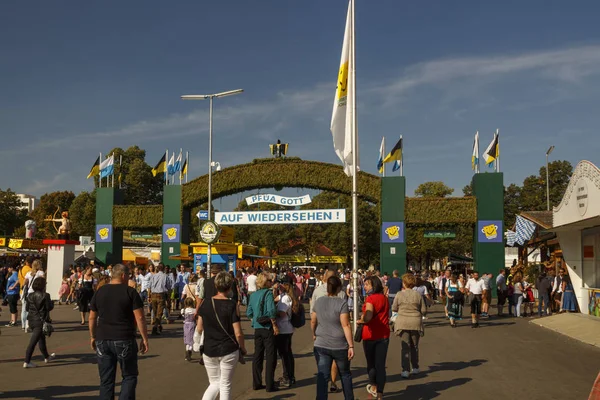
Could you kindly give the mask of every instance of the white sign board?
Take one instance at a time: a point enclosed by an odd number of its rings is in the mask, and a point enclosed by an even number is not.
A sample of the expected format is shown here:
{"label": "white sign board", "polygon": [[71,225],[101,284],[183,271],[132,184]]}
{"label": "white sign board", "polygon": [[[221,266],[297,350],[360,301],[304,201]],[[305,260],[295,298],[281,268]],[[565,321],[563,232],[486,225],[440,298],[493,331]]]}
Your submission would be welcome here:
{"label": "white sign board", "polygon": [[311,203],[311,199],[310,195],[306,195],[299,197],[286,197],[270,194],[257,194],[246,198],[247,205],[252,205],[258,203],[269,203],[286,206],[298,206],[305,205]]}
{"label": "white sign board", "polygon": [[346,209],[321,209],[319,210],[296,210],[274,211],[236,212],[215,212],[215,222],[220,225],[244,225],[267,224],[300,224],[323,223],[346,223]]}

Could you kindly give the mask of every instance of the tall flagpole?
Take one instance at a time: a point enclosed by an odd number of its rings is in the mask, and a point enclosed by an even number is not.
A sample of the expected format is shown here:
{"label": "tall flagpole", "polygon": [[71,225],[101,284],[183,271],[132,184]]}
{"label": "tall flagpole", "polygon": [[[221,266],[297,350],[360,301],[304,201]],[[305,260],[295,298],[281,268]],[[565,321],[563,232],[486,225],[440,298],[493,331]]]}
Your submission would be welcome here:
{"label": "tall flagpole", "polygon": [[101,189],[102,185],[102,179],[101,175],[100,166],[102,162],[102,154],[100,151],[99,156],[99,171],[98,175],[99,179],[99,186]]}
{"label": "tall flagpole", "polygon": [[188,183],[188,172],[187,172],[189,169],[189,151],[186,151],[186,164],[185,179],[185,183]]}
{"label": "tall flagpole", "polygon": [[112,159],[113,165],[112,182],[112,186],[114,189],[115,185],[115,172],[114,161],[115,163],[114,157],[114,153],[113,151]]}
{"label": "tall flagpole", "polygon": [[[182,172],[181,168],[183,167],[182,162],[183,161],[180,161],[179,182],[180,186],[182,183]],[[180,148],[180,156],[182,156],[182,148]]]}
{"label": "tall flagpole", "polygon": [[[382,140],[383,141],[382,146],[382,152],[381,157],[385,158],[386,155],[385,150],[385,135]],[[385,163],[383,163],[383,168],[382,177],[385,177]]]}
{"label": "tall flagpole", "polygon": [[353,169],[352,184],[352,204],[353,208],[352,219],[353,251],[353,286],[355,295],[353,297],[353,326],[356,333],[358,316],[358,283],[358,214],[357,193],[358,189],[357,184],[358,166],[358,147],[357,126],[356,103],[356,75],[355,52],[355,0],[351,0],[351,31],[350,62],[351,66],[350,71],[350,76],[352,87],[351,99],[352,99],[352,148]]}
{"label": "tall flagpole", "polygon": [[500,172],[500,164],[499,157],[500,159],[499,152],[499,129],[497,129],[496,132],[496,139],[497,141],[496,146],[496,150],[497,156],[495,162],[496,172]]}
{"label": "tall flagpole", "polygon": [[477,149],[476,148],[477,155],[477,159],[476,157],[477,163],[475,167],[475,171],[476,173],[480,173],[480,168],[479,157],[480,153],[479,144],[479,137],[478,130],[476,133],[477,141],[476,145]]}
{"label": "tall flagpole", "polygon": [[403,168],[404,152],[404,148],[403,137],[404,136],[400,135],[400,139],[402,142],[402,150],[401,148],[402,153],[400,161],[400,176],[404,176],[403,173]]}
{"label": "tall flagpole", "polygon": [[164,173],[165,181],[165,186],[168,185],[168,149],[166,149],[165,158],[165,169]]}

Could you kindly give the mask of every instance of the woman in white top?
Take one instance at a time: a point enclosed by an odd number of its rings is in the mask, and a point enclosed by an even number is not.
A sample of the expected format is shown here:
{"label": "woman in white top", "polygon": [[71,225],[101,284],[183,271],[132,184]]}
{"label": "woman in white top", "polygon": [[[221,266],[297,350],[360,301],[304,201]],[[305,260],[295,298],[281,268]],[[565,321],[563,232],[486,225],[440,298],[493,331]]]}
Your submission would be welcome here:
{"label": "woman in white top", "polygon": [[462,308],[464,304],[464,286],[457,277],[456,274],[452,274],[449,280],[447,280],[446,285],[445,292],[448,299],[448,318],[450,319],[450,323],[453,328],[456,327],[456,321],[462,319]]}
{"label": "woman in white top", "polygon": [[513,314],[517,317],[521,317],[521,304],[523,303],[524,299],[523,295],[524,289],[522,282],[522,276],[520,273],[516,273],[513,279],[513,303],[514,307]]}
{"label": "woman in white top", "polygon": [[277,316],[276,321],[279,333],[275,338],[275,343],[279,356],[282,360],[283,372],[283,376],[279,383],[279,387],[289,387],[295,383],[295,363],[292,348],[292,338],[294,331],[291,321],[292,313],[297,312],[299,308],[299,303],[295,292],[295,288],[289,283],[283,283],[274,290],[279,290],[280,295],[274,299],[277,301]]}

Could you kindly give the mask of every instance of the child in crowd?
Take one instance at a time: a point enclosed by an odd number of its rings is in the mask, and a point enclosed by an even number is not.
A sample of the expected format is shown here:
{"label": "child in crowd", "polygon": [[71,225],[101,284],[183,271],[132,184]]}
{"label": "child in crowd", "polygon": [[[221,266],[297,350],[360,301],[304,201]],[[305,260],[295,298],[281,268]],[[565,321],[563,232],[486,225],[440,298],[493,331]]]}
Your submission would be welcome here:
{"label": "child in crowd", "polygon": [[59,303],[57,304],[61,305],[61,302],[66,302],[68,305],[68,297],[70,293],[70,278],[68,274],[64,274],[61,285],[58,294],[59,299]]}
{"label": "child in crowd", "polygon": [[185,308],[180,311],[184,319],[184,332],[185,356],[185,361],[191,361],[191,359],[194,341],[194,334],[196,326],[195,319],[194,317],[196,312],[195,307],[196,305],[194,299],[191,297],[186,297],[184,303]]}

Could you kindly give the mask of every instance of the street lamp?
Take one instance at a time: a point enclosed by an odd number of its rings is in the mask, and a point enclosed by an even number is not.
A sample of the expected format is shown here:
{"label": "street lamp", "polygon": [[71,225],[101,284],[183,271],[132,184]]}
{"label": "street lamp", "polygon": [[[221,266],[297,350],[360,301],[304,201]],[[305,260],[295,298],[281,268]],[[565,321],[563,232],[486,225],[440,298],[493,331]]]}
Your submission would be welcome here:
{"label": "street lamp", "polygon": [[551,154],[555,147],[553,144],[547,151],[546,154],[546,183],[547,189],[546,187],[547,197],[547,211],[550,211],[549,186],[549,167],[548,169],[549,163],[548,161],[549,157],[550,153]]}
{"label": "street lamp", "polygon": [[[211,218],[212,204],[211,206],[212,198],[212,169],[213,165],[212,156],[212,145],[213,123],[213,99],[238,94],[243,92],[243,88],[229,91],[205,95],[185,95],[181,96],[181,100],[209,100],[209,160],[208,199],[208,217]],[[210,273],[212,252],[211,251],[211,244],[208,244],[207,251],[207,272]]]}
{"label": "street lamp", "polygon": [[216,173],[217,172],[221,171],[221,166],[219,162],[212,161],[214,162],[211,163],[211,167],[215,168]]}

